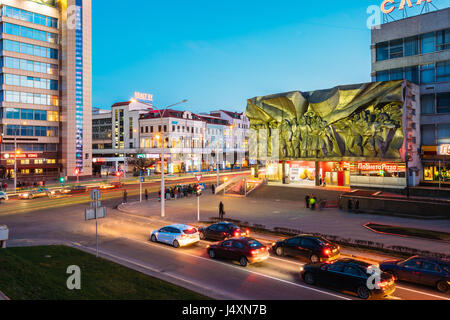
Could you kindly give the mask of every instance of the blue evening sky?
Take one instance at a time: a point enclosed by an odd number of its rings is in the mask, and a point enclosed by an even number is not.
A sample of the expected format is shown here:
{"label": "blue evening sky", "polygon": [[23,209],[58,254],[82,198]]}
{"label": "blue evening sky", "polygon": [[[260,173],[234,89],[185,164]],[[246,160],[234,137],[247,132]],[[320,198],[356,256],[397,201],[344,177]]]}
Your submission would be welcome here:
{"label": "blue evening sky", "polygon": [[[337,85],[370,81],[370,31],[366,26],[367,6],[380,4],[383,0],[308,0],[228,0],[224,1],[204,0],[123,1],[115,0],[104,1],[94,0],[93,5],[93,107],[109,108],[114,102],[129,100],[135,91],[154,94],[154,106],[162,107],[187,98],[189,103],[179,109],[188,109],[194,112],[206,112],[218,108],[244,112],[247,99],[257,96],[296,90],[304,91],[328,88]],[[433,0],[437,4],[441,1],[446,2],[450,0]]]}

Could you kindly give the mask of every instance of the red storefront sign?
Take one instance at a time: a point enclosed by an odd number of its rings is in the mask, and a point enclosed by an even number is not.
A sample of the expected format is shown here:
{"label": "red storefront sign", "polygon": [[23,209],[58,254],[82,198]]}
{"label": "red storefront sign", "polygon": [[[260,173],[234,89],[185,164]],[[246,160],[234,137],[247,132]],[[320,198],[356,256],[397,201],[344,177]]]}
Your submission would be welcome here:
{"label": "red storefront sign", "polygon": [[[36,159],[38,158],[38,154],[24,154],[20,153],[22,154],[17,154],[16,157],[18,159]],[[5,159],[13,159],[15,158],[15,154],[14,153],[12,154],[4,154],[3,157]]]}
{"label": "red storefront sign", "polygon": [[438,148],[438,155],[450,155],[450,144],[443,144],[445,145],[440,145]]}
{"label": "red storefront sign", "polygon": [[358,170],[365,171],[381,171],[381,170],[389,172],[395,172],[399,171],[399,166],[398,164],[390,163],[358,163],[358,167],[357,165]]}

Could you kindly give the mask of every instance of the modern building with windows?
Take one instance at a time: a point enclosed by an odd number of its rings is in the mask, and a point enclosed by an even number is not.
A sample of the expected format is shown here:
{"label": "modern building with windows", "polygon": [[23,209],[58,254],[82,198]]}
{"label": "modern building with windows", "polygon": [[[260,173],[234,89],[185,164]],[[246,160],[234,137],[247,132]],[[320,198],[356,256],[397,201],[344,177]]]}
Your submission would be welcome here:
{"label": "modern building with windows", "polygon": [[0,100],[0,132],[3,137],[1,147],[0,178],[14,177],[14,153],[20,154],[21,159],[17,161],[17,177],[23,181],[36,181],[65,176],[74,176],[75,169],[80,169],[82,176],[90,176],[92,172],[92,113],[91,8],[91,0],[66,0],[58,1],[46,0],[0,0],[1,51]]}
{"label": "modern building with windows", "polygon": [[422,182],[431,184],[446,183],[450,184],[450,155],[448,151],[450,144],[450,8],[435,11],[384,24],[378,29],[372,29],[372,81],[383,81],[405,79],[420,85],[421,115],[421,135],[422,145],[421,150],[424,169],[422,178]]}

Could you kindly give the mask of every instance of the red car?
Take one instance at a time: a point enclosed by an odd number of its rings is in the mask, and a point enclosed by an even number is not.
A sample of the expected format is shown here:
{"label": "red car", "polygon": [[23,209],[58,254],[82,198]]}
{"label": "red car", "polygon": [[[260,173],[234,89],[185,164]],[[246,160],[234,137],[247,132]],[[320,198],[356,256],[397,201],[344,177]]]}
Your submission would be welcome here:
{"label": "red car", "polygon": [[236,238],[230,239],[211,245],[207,247],[207,252],[210,258],[221,258],[239,261],[241,266],[246,267],[250,263],[254,263],[261,262],[269,258],[269,249],[256,240],[251,238],[243,238]]}

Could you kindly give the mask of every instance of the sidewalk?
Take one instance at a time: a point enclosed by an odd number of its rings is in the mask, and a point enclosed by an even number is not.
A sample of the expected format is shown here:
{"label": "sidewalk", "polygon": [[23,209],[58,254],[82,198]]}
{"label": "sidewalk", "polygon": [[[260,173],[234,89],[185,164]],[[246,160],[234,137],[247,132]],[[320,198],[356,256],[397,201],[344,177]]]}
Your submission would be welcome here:
{"label": "sidewalk", "polygon": [[[239,220],[251,225],[260,225],[268,229],[283,228],[299,230],[303,233],[318,233],[335,236],[346,239],[370,241],[374,243],[382,243],[385,249],[394,246],[400,246],[420,250],[450,255],[450,244],[438,241],[379,234],[373,232],[365,228],[364,224],[369,222],[446,232],[450,231],[450,220],[419,220],[397,217],[362,214],[351,214],[335,209],[326,209],[322,211],[312,211],[305,208],[303,204],[294,201],[228,197],[205,194],[200,200],[201,206],[201,220],[205,221],[218,216],[218,205],[221,200],[225,204],[225,219]],[[182,199],[166,201],[166,215],[170,220],[180,223],[197,223],[197,200],[195,196]],[[157,218],[160,213],[160,202],[153,198],[147,202],[120,205],[118,209],[134,215]]]}

